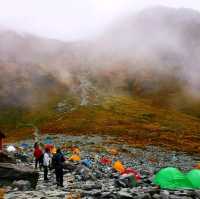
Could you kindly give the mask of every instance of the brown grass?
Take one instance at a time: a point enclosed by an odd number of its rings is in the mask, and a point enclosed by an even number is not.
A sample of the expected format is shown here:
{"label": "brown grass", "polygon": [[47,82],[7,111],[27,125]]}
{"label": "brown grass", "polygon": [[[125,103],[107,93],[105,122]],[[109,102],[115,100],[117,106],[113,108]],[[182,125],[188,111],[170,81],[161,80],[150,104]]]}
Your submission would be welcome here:
{"label": "brown grass", "polygon": [[[61,115],[57,115],[55,114],[47,118],[40,126],[42,133],[60,133],[73,135],[90,134],[105,134],[116,135],[120,139],[116,139],[115,142],[125,142],[135,146],[142,147],[150,144],[168,148],[171,149],[184,151],[192,153],[197,153],[200,149],[200,120],[194,117],[169,109],[160,108],[151,105],[139,99],[135,99],[125,96],[116,96],[105,99],[101,106],[83,107],[79,107],[76,111],[69,113],[65,113]],[[8,134],[7,142],[26,138],[32,134],[33,129],[21,128],[22,129],[15,130]]]}

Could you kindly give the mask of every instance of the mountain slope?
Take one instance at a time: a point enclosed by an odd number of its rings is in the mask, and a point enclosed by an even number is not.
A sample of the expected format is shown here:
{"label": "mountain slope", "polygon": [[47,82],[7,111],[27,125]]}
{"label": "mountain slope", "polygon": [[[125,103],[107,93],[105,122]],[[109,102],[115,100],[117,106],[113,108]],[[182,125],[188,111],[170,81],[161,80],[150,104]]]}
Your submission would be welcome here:
{"label": "mountain slope", "polygon": [[[33,113],[27,113],[23,115],[23,120],[16,130],[11,129],[7,139],[10,141],[29,137],[33,134],[33,130],[29,127],[23,126],[23,121],[25,125],[33,122],[40,128],[42,133],[60,133],[77,135],[75,134],[110,134],[117,136],[115,141],[120,142],[126,142],[133,145],[140,146],[144,146],[148,144],[158,145],[163,147],[190,152],[199,152],[200,128],[200,120],[196,118],[168,109],[163,109],[152,106],[148,102],[141,99],[117,95],[119,96],[106,97],[101,105],[82,107],[77,104],[73,105],[75,110],[64,112],[56,112],[53,105],[49,106],[47,110],[43,109]],[[72,102],[68,100],[68,104]]]}
{"label": "mountain slope", "polygon": [[100,36],[89,41],[79,41],[71,43],[48,39],[26,34],[21,34],[8,30],[0,30],[0,127],[7,132],[8,140],[24,138],[33,131],[26,126],[33,124],[39,126],[43,133],[109,133],[122,136],[124,140],[133,144],[138,139],[140,144],[156,144],[192,152],[198,151],[199,133],[199,122],[200,100],[199,95],[200,81],[198,76],[200,61],[199,55],[200,51],[200,13],[189,9],[176,9],[161,7],[148,9],[114,23],[112,27]]}
{"label": "mountain slope", "polygon": [[[161,7],[155,7],[143,11],[139,13],[121,20],[115,24],[100,37],[91,39],[90,41],[83,41],[71,43],[36,37],[32,35],[25,34],[21,35],[12,31],[1,31],[0,36],[0,66],[3,70],[0,75],[0,81],[8,76],[7,81],[14,81],[20,87],[24,87],[22,82],[16,80],[21,79],[23,76],[30,77],[27,87],[31,84],[36,84],[37,80],[41,78],[45,74],[68,88],[73,88],[80,84],[79,74],[89,72],[90,76],[100,88],[107,88],[105,92],[125,90],[132,94],[148,94],[166,93],[166,97],[169,101],[167,105],[174,101],[178,102],[178,98],[171,100],[175,96],[180,95],[181,93],[198,96],[198,91],[200,87],[200,82],[198,77],[200,60],[199,58],[200,34],[200,13],[189,9],[176,9]],[[0,82],[6,92],[6,98],[11,97],[16,95],[12,89],[7,88],[5,82]],[[38,82],[45,88],[46,80]],[[30,97],[35,95],[29,92]],[[4,96],[4,93],[0,96]]]}

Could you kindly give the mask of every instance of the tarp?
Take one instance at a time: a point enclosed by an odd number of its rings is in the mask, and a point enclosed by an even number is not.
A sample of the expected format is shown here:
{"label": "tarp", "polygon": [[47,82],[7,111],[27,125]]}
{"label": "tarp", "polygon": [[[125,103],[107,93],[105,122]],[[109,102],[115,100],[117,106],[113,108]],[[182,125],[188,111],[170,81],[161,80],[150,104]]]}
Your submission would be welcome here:
{"label": "tarp", "polygon": [[138,183],[141,179],[141,176],[140,175],[137,171],[132,168],[126,168],[124,172],[122,173],[125,174],[133,174],[133,175],[137,181]]}
{"label": "tarp", "polygon": [[5,149],[9,152],[15,152],[16,150],[16,148],[12,145],[10,145]]}
{"label": "tarp", "polygon": [[120,173],[124,173],[125,172],[125,168],[121,162],[122,161],[117,160],[113,165],[113,168]]}
{"label": "tarp", "polygon": [[110,159],[106,157],[103,157],[100,159],[100,163],[103,165],[110,165],[112,163],[112,159],[111,161]]}
{"label": "tarp", "polygon": [[183,173],[177,169],[172,167],[168,167],[168,168],[161,169],[156,175],[153,181],[155,184],[160,186],[161,188],[166,189],[176,189],[193,188],[193,185],[191,183]]}
{"label": "tarp", "polygon": [[200,187],[200,170],[198,169],[194,169],[192,170],[187,174],[187,178],[191,183],[195,189],[199,189]]}
{"label": "tarp", "polygon": [[22,143],[21,146],[23,148],[28,148],[30,146],[28,144],[24,143]]}
{"label": "tarp", "polygon": [[128,187],[132,187],[132,188],[137,186],[137,182],[135,178],[132,174],[124,174],[120,176],[120,181],[121,179],[124,183],[125,181],[125,183]]}

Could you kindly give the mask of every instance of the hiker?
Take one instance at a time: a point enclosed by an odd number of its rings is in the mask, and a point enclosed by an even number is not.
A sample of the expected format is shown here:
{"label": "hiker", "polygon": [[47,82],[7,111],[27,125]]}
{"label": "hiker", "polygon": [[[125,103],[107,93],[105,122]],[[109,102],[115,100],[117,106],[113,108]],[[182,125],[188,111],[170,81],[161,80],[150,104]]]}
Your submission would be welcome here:
{"label": "hiker", "polygon": [[39,146],[37,142],[34,144],[34,150],[35,164],[35,168],[36,170],[39,162],[39,166],[40,170],[41,170],[43,162],[43,153]]}
{"label": "hiker", "polygon": [[61,149],[57,149],[57,153],[54,156],[52,162],[53,162],[53,166],[55,169],[56,178],[57,186],[59,186],[64,187],[63,182],[63,165],[65,161],[65,158],[61,151]]}
{"label": "hiker", "polygon": [[50,150],[47,148],[45,148],[45,151],[43,161],[44,175],[44,181],[48,181],[49,180],[48,177],[48,172],[51,161]]}

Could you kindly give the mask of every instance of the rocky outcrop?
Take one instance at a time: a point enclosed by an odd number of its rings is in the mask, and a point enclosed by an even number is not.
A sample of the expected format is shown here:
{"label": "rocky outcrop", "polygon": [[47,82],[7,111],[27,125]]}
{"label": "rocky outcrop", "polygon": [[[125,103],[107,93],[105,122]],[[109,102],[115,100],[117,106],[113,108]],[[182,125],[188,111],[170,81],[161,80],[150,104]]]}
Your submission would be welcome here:
{"label": "rocky outcrop", "polygon": [[14,159],[12,156],[11,156],[3,152],[0,152],[0,157],[1,163],[16,163],[15,157]]}
{"label": "rocky outcrop", "polygon": [[23,180],[31,182],[30,183],[32,188],[34,188],[36,187],[39,176],[38,172],[37,172],[30,168],[26,166],[19,166],[15,164],[9,163],[0,163],[0,185],[9,185],[13,183],[13,181]]}
{"label": "rocky outcrop", "polygon": [[13,182],[13,186],[19,190],[20,191],[26,191],[30,190],[31,186],[31,185],[29,181],[19,180],[20,181],[15,181]]}

